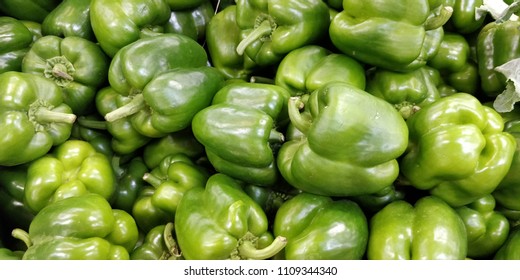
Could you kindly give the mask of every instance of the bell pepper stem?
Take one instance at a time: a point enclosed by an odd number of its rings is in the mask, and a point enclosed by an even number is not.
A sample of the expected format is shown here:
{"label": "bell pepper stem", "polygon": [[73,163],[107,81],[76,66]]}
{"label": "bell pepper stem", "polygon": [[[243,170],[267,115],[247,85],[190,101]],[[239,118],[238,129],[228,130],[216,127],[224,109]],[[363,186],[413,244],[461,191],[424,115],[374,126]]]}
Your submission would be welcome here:
{"label": "bell pepper stem", "polygon": [[159,187],[162,183],[162,180],[158,177],[153,174],[146,172],[143,176],[143,180],[151,185],[155,188]]}
{"label": "bell pepper stem", "polygon": [[431,30],[436,29],[443,26],[450,18],[453,12],[453,8],[450,6],[440,5],[440,6],[436,8],[433,12],[433,16],[429,17],[426,21],[423,27],[427,30]]}
{"label": "bell pepper stem", "polygon": [[254,245],[252,241],[245,241],[239,246],[238,250],[242,258],[247,259],[254,259],[258,260],[267,259],[275,255],[285,248],[287,243],[287,239],[281,236],[277,236],[270,245],[262,249],[257,249]]}
{"label": "bell pepper stem", "polygon": [[288,111],[291,122],[296,128],[304,134],[307,134],[312,121],[310,118],[305,116],[300,113],[300,110],[304,108],[304,103],[301,99],[300,97],[290,97],[288,103]]}
{"label": "bell pepper stem", "polygon": [[44,107],[39,107],[35,112],[34,117],[35,115],[35,120],[39,123],[66,123],[70,124],[74,123],[76,119],[76,115],[75,114],[59,112],[52,111]]}
{"label": "bell pepper stem", "polygon": [[271,84],[275,84],[275,83],[274,79],[260,76],[251,76],[250,79],[250,83],[254,83]]}
{"label": "bell pepper stem", "polygon": [[28,233],[22,229],[16,228],[17,229],[13,229],[11,235],[15,238],[20,240],[24,242],[24,243],[27,247],[28,248],[32,246],[32,242]]}
{"label": "bell pepper stem", "polygon": [[73,64],[64,56],[57,56],[51,58],[47,60],[47,64],[44,70],[44,77],[51,79],[58,85],[62,87],[66,86],[75,79],[75,78],[71,75],[75,73],[75,69]]}
{"label": "bell pepper stem", "polygon": [[77,118],[77,120],[78,124],[82,127],[99,130],[106,130],[107,128],[106,122],[105,121],[93,120],[88,119],[83,116],[81,116]]}
{"label": "bell pepper stem", "polygon": [[245,51],[246,48],[254,42],[264,36],[265,36],[269,35],[272,31],[273,30],[271,22],[268,20],[264,20],[259,26],[255,27],[253,31],[247,35],[247,37],[242,40],[238,45],[236,49],[236,51],[239,55],[243,55]]}
{"label": "bell pepper stem", "polygon": [[145,104],[144,98],[142,94],[136,94],[132,100],[128,103],[118,108],[113,111],[106,114],[105,116],[105,120],[109,122],[113,122],[120,119],[130,116],[138,112],[145,107],[146,103]]}
{"label": "bell pepper stem", "polygon": [[284,137],[283,133],[280,132],[275,130],[276,129],[272,129],[270,133],[269,139],[269,143],[281,143],[285,141],[285,137]]}
{"label": "bell pepper stem", "polygon": [[170,260],[177,260],[181,259],[181,253],[177,243],[174,238],[172,233],[174,229],[174,224],[170,222],[165,225],[164,233],[163,234],[163,238],[166,246],[168,250],[168,255],[167,259]]}

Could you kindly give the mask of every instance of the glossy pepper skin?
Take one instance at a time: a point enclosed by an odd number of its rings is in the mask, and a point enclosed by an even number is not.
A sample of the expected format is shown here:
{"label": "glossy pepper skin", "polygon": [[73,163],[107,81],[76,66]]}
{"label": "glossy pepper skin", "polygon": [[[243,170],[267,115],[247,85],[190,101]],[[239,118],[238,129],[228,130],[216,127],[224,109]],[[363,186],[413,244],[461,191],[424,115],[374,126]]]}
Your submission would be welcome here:
{"label": "glossy pepper skin", "polygon": [[282,237],[278,237],[273,240],[272,236],[268,229],[268,220],[261,207],[257,204],[243,191],[239,182],[225,174],[217,173],[208,178],[205,188],[196,187],[187,191],[178,206],[175,218],[175,228],[178,244],[185,259],[190,260],[257,259],[269,259],[285,247],[286,240]]}
{"label": "glossy pepper skin", "polygon": [[461,34],[469,34],[478,30],[484,25],[486,17],[484,15],[478,19],[476,17],[476,9],[482,5],[484,1],[482,0],[449,0],[445,2],[450,4],[453,9],[453,12],[447,24],[447,28]]}
{"label": "glossy pepper skin", "polygon": [[283,115],[287,116],[286,104],[290,95],[288,91],[276,85],[238,82],[225,86],[215,94],[212,104],[195,115],[192,122],[192,128],[195,138],[204,146],[208,159],[217,171],[252,184],[263,186],[273,185],[278,180],[278,173],[274,153],[276,144],[283,142],[284,135],[276,130],[277,122]]}
{"label": "glossy pepper skin", "polygon": [[427,60],[436,52],[444,32],[442,27],[446,22],[451,14],[451,10],[441,5],[434,11],[427,0],[415,1],[417,0],[407,1],[394,0],[378,1],[347,0],[343,2],[343,9],[338,15],[334,17],[330,25],[329,32],[332,43],[342,52],[358,60],[367,64],[395,71],[409,71],[425,65]]}
{"label": "glossy pepper skin", "polygon": [[283,236],[287,238],[287,243],[283,252],[284,258],[290,260],[300,259],[315,260],[360,260],[364,255],[368,240],[368,225],[366,217],[362,210],[356,203],[349,200],[340,200],[334,201],[329,197],[305,193],[301,193],[290,199],[283,204],[276,214],[273,227],[273,233],[277,236]]}
{"label": "glossy pepper skin", "polygon": [[467,248],[467,239],[465,226],[455,210],[439,198],[426,195],[413,204],[403,200],[394,201],[375,214],[370,220],[370,233],[367,250],[367,259],[372,260],[461,260],[466,258]]}
{"label": "glossy pepper skin", "polygon": [[36,159],[46,154],[52,147],[63,143],[70,137],[72,125],[76,118],[69,106],[64,103],[62,91],[57,85],[43,77],[33,74],[11,71],[0,74],[0,127],[2,127],[0,145],[0,165],[5,166],[19,165]]}
{"label": "glossy pepper skin", "polygon": [[64,0],[46,16],[42,23],[42,31],[43,35],[52,35],[62,37],[76,36],[95,42],[97,41],[91,26],[90,13],[90,6],[91,0]]}
{"label": "glossy pepper skin", "polygon": [[117,181],[114,193],[110,200],[112,207],[116,209],[120,209],[125,211],[131,213],[134,204],[138,197],[139,193],[146,185],[143,179],[144,174],[148,172],[149,170],[141,156],[136,156],[132,158],[127,162],[123,162],[121,156],[114,156],[112,159],[112,168],[114,169]]}
{"label": "glossy pepper skin", "polygon": [[[108,122],[104,122],[107,130],[111,136],[111,147],[114,152],[125,155],[130,154],[147,144],[152,139],[139,133],[132,125],[128,118],[124,118]],[[131,102],[132,98],[120,94],[110,86],[102,88],[98,91],[95,97],[95,103],[98,112],[103,116],[117,109],[122,106]]]}
{"label": "glossy pepper skin", "polygon": [[494,256],[494,260],[520,260],[520,226],[516,226],[511,229],[507,239]]}
{"label": "glossy pepper skin", "polygon": [[511,134],[504,132],[504,122],[501,116],[492,108],[482,105],[478,99],[468,93],[459,93],[443,98],[423,108],[408,119],[407,123],[409,130],[409,143],[408,148],[400,162],[401,172],[413,187],[423,190],[428,190],[431,194],[439,197],[454,207],[466,205],[485,195],[492,193],[507,173],[510,167],[516,146],[515,139]]}
{"label": "glossy pepper skin", "polygon": [[478,66],[471,58],[471,52],[469,44],[467,40],[463,35],[456,33],[446,32],[439,47],[438,52],[428,61],[428,65],[436,69],[440,72],[443,79],[447,84],[453,87],[456,91],[463,92],[475,95],[479,89],[480,85],[480,81],[478,71]]}
{"label": "glossy pepper skin", "polygon": [[62,88],[65,103],[70,106],[76,115],[84,115],[94,110],[93,102],[97,91],[100,87],[104,86],[107,79],[108,70],[110,62],[108,58],[97,44],[84,38],[74,36],[63,38],[52,35],[47,35],[36,40],[25,56],[22,65],[22,72],[37,74],[42,76],[52,81]]}
{"label": "glossy pepper skin", "polygon": [[0,16],[0,74],[9,71],[20,71],[23,59],[33,42],[33,35],[29,29],[23,24],[23,22],[14,18],[5,16]]}
{"label": "glossy pepper skin", "polygon": [[120,260],[129,259],[129,251],[133,249],[138,239],[138,229],[132,216],[124,211],[111,208],[107,200],[99,195],[91,193],[83,196],[67,198],[46,207],[36,215],[29,228],[27,233],[19,231],[12,234],[25,241],[28,247],[23,256],[24,260]]}
{"label": "glossy pepper skin", "polygon": [[61,0],[3,0],[0,4],[0,12],[6,15],[22,20],[34,21],[40,24],[48,14],[54,9],[58,6]]}
{"label": "glossy pepper skin", "polygon": [[478,35],[476,48],[478,65],[478,70],[481,80],[481,90],[488,96],[493,97],[501,93],[506,88],[506,77],[502,74],[496,71],[495,68],[515,58],[520,58],[520,47],[517,43],[520,39],[520,22],[508,20],[500,23],[496,22],[491,22],[485,25],[480,31]]}
{"label": "glossy pepper skin", "polygon": [[24,200],[28,207],[36,213],[40,211],[47,206],[61,200],[71,197],[80,196],[90,193],[95,193],[108,200],[114,192],[116,179],[109,160],[104,154],[98,152],[87,142],[79,140],[69,140],[55,148],[52,152],[30,163],[27,172],[27,180],[24,192]]}
{"label": "glossy pepper skin", "polygon": [[[291,122],[304,136],[283,143],[278,153],[277,159],[278,169],[287,182],[300,190],[316,194],[330,196],[347,196],[373,194],[392,184],[399,174],[399,166],[396,159],[405,151],[408,141],[408,131],[405,121],[394,107],[387,102],[349,84],[341,82],[332,82],[311,93],[306,103],[296,97],[291,98],[289,102],[289,115]],[[304,105],[303,112],[298,111]]]}
{"label": "glossy pepper skin", "polygon": [[199,42],[203,42],[206,34],[206,26],[216,12],[209,0],[204,0],[197,6],[190,8],[177,10],[172,8],[171,15],[168,22],[165,26],[164,31],[166,33],[176,33],[185,35]]}
{"label": "glossy pepper skin", "polygon": [[256,63],[251,60],[246,54],[241,55],[237,53],[236,48],[239,44],[241,40],[241,30],[237,24],[236,19],[236,5],[231,5],[215,14],[208,23],[206,29],[206,39],[207,49],[213,66],[223,73],[227,79],[240,79],[245,80],[250,77],[257,67]]}
{"label": "glossy pepper skin", "polygon": [[178,206],[184,195],[189,189],[197,187],[203,188],[209,176],[205,170],[198,166],[189,158],[183,154],[176,154],[165,157],[158,166],[143,175],[143,179],[149,186],[141,191],[132,208],[132,215],[134,216],[139,227],[142,231],[147,232],[156,226],[174,221]]}
{"label": "glossy pepper skin", "polygon": [[24,191],[27,179],[27,165],[19,165],[21,166],[6,167],[0,168],[0,216],[3,223],[3,228],[11,230],[15,228],[21,228],[25,230],[29,228],[30,223],[34,217],[34,213],[24,202]]}
{"label": "glossy pepper skin", "polygon": [[467,234],[468,246],[467,256],[470,258],[487,258],[493,256],[504,243],[509,235],[510,224],[507,218],[501,213],[495,210],[495,200],[492,195],[487,195],[467,205],[455,209],[462,220],[465,226]]}
{"label": "glossy pepper skin", "polygon": [[91,25],[96,38],[102,48],[108,56],[113,57],[119,49],[143,37],[147,37],[147,33],[157,34],[164,32],[164,25],[167,24],[171,14],[171,10],[166,0],[149,0],[145,1],[135,0],[128,1],[118,0],[91,0],[90,9],[90,15]]}
{"label": "glossy pepper skin", "polygon": [[285,88],[290,91],[292,96],[296,96],[306,94],[318,89],[325,84],[332,81],[341,81],[349,83],[363,90],[365,89],[366,80],[365,75],[365,70],[362,64],[350,57],[343,54],[334,53],[323,47],[316,45],[308,45],[289,52],[280,62],[275,75],[275,84]]}
{"label": "glossy pepper skin", "polygon": [[368,75],[367,82],[366,91],[375,96],[384,99],[395,107],[404,119],[408,119],[412,115],[426,105],[431,103],[441,98],[438,86],[442,83],[440,73],[435,69],[428,66],[424,66],[414,70],[406,72],[398,72],[380,68],[376,69]]}
{"label": "glossy pepper skin", "polygon": [[131,101],[115,110],[105,114],[105,119],[109,122],[123,118],[128,118],[134,128],[139,133],[147,137],[156,138],[165,136],[169,133],[176,132],[188,128],[191,124],[194,115],[211,104],[214,95],[224,84],[224,78],[216,68],[207,66],[192,68],[178,68],[160,73],[151,79],[144,87],[141,92],[131,96]]}
{"label": "glossy pepper skin", "polygon": [[242,31],[242,39],[240,43],[237,47],[237,53],[241,55],[245,54],[249,57],[257,64],[263,66],[276,64],[282,59],[284,55],[297,48],[316,42],[326,32],[330,22],[329,10],[328,6],[321,0],[285,1],[263,0],[238,0],[236,3],[236,20],[239,27]]}
{"label": "glossy pepper skin", "polygon": [[142,244],[138,246],[131,252],[130,257],[131,260],[172,260],[181,259],[181,253],[175,240],[172,232],[174,229],[173,223],[168,223],[164,225],[159,225],[148,231]]}

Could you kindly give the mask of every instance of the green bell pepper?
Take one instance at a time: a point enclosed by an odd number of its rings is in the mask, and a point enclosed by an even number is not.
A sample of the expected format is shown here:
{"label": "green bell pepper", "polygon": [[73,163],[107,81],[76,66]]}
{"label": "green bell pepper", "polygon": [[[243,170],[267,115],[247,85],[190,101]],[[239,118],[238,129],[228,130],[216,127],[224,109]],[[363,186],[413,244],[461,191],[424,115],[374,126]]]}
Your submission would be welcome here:
{"label": "green bell pepper", "polygon": [[0,74],[0,124],[2,128],[0,144],[0,166],[7,166],[19,165],[36,159],[46,154],[52,147],[63,143],[70,137],[72,126],[76,118],[70,107],[63,102],[62,89],[46,78],[33,74],[10,71]]}
{"label": "green bell pepper", "polygon": [[143,159],[148,168],[152,169],[158,166],[163,159],[168,156],[174,154],[182,153],[193,159],[203,156],[204,152],[204,148],[202,144],[196,140],[191,129],[191,128],[186,129],[171,133],[166,136],[160,138],[154,139],[144,146],[142,151],[143,155]]}
{"label": "green bell pepper", "polygon": [[492,257],[505,242],[509,234],[510,224],[507,218],[501,213],[495,210],[495,200],[492,195],[487,195],[467,205],[455,209],[465,225],[467,234],[468,246],[467,257],[474,258],[485,258]]}
{"label": "green bell pepper", "polygon": [[203,42],[206,36],[206,26],[213,16],[215,12],[213,6],[209,0],[203,0],[202,3],[198,6],[188,9],[177,10],[172,8],[170,19],[164,28],[164,33],[176,33],[185,35],[199,42]]}
{"label": "green bell pepper", "polygon": [[404,200],[394,201],[375,214],[370,220],[370,234],[367,249],[367,259],[372,260],[461,260],[466,258],[468,244],[465,226],[457,212],[442,200],[433,196],[425,196],[416,201],[414,205]]}
{"label": "green bell pepper", "polygon": [[516,58],[520,58],[520,45],[517,43],[520,39],[520,21],[510,21],[498,22],[494,21],[487,24],[478,33],[476,49],[477,53],[478,71],[481,81],[480,86],[484,94],[491,97],[495,97],[503,91],[506,87],[506,77],[501,73],[495,70],[495,68],[507,62]]}
{"label": "green bell pepper", "polygon": [[367,219],[361,208],[356,203],[349,200],[333,200],[329,197],[305,193],[301,193],[285,202],[278,211],[274,220],[273,231],[274,235],[287,237],[287,243],[283,252],[285,259],[292,260],[298,259],[317,260],[329,260],[333,259],[350,260],[360,260],[364,256],[368,241],[369,233]]}
{"label": "green bell pepper", "polygon": [[137,247],[131,252],[130,257],[131,260],[172,260],[181,259],[181,253],[175,240],[172,232],[174,229],[173,223],[168,223],[164,225],[159,225],[148,231],[142,244]]}
{"label": "green bell pepper", "polygon": [[106,155],[108,158],[112,158],[114,156],[114,152],[111,145],[112,141],[112,136],[108,132],[106,126],[106,122],[97,114],[90,114],[90,115],[78,117],[73,125],[71,133],[70,139],[82,140],[88,142],[93,146],[96,151]]}
{"label": "green bell pepper", "polygon": [[23,22],[14,18],[5,16],[0,16],[0,74],[9,71],[20,71],[23,59],[33,42],[33,35]]}
{"label": "green bell pepper", "polygon": [[361,195],[349,197],[349,199],[357,203],[363,210],[367,215],[372,215],[379,211],[387,205],[394,201],[407,199],[408,192],[398,185],[394,184],[395,185],[390,185],[377,192],[373,194]]}
{"label": "green bell pepper", "polygon": [[447,24],[447,27],[460,34],[469,34],[474,32],[478,32],[484,24],[486,18],[485,16],[481,16],[477,18],[477,8],[483,5],[484,0],[453,0],[447,2],[453,2],[451,6],[453,8],[453,12]]}
{"label": "green bell pepper", "polygon": [[317,42],[323,35],[327,33],[330,21],[329,8],[322,0],[302,0],[297,2],[291,1],[263,0],[236,0],[236,21],[241,31],[242,39],[236,49],[237,53],[241,55],[245,54],[253,60],[257,65],[264,66],[276,64],[289,52],[300,47]]}
{"label": "green bell pepper", "polygon": [[100,46],[108,56],[112,57],[123,47],[136,41],[141,38],[155,35],[164,31],[164,27],[168,22],[171,15],[171,10],[166,0],[150,0],[144,2],[140,0],[91,0],[90,9],[90,13],[91,27]]}
{"label": "green bell pepper", "polygon": [[[105,125],[107,130],[112,137],[111,140],[111,148],[116,153],[124,155],[131,154],[147,144],[152,139],[139,133],[132,125],[129,119],[125,118],[109,122],[105,121],[101,124]],[[122,106],[131,102],[132,98],[120,94],[111,87],[105,87],[98,91],[95,97],[95,104],[99,113],[103,116],[117,109]]]}
{"label": "green bell pepper", "polygon": [[97,41],[91,26],[90,15],[90,6],[91,0],[63,0],[60,4],[47,15],[41,25],[43,35],[52,35],[62,37],[76,36],[95,42]]}
{"label": "green bell pepper", "polygon": [[3,228],[7,228],[11,230],[15,228],[20,228],[26,230],[29,228],[30,223],[34,217],[34,213],[24,202],[24,192],[27,180],[27,164],[9,167],[4,167],[0,169],[0,215],[3,224]]}
{"label": "green bell pepper", "polygon": [[148,172],[149,170],[141,156],[136,156],[132,158],[127,162],[122,162],[121,156],[114,156],[112,159],[112,167],[116,175],[116,187],[114,193],[109,202],[110,202],[113,208],[123,210],[129,213],[131,213],[140,191],[145,188],[146,184],[143,178],[144,174]]}
{"label": "green bell pepper", "polygon": [[342,52],[367,64],[395,71],[407,71],[416,69],[426,64],[427,60],[437,51],[444,32],[442,27],[451,16],[452,8],[448,6],[431,7],[428,0],[391,0],[379,1],[343,0],[343,9],[331,22],[329,32],[332,43]]}
{"label": "green bell pepper", "polygon": [[28,207],[36,213],[40,211],[45,207],[58,201],[69,197],[80,196],[90,193],[95,193],[103,197],[108,200],[114,192],[116,183],[115,175],[109,160],[105,155],[96,151],[90,143],[80,140],[68,140],[57,147],[50,153],[29,163],[27,174],[27,180],[24,192],[24,200]]}
{"label": "green bell pepper", "polygon": [[442,83],[440,73],[435,69],[428,66],[422,66],[420,68],[406,72],[399,72],[378,68],[368,74],[366,91],[375,96],[384,99],[395,107],[404,119],[408,119],[412,115],[426,105],[431,103],[441,98],[438,86]]}
{"label": "green bell pepper", "polygon": [[46,207],[36,215],[27,232],[20,230],[13,231],[14,236],[23,240],[28,247],[23,256],[23,260],[92,260],[129,259],[129,251],[133,250],[138,238],[138,229],[132,216],[124,211],[111,208],[107,200],[99,195],[92,193],[83,196],[67,198],[56,202]]}
{"label": "green bell pepper", "polygon": [[520,226],[516,226],[511,229],[507,239],[494,256],[494,260],[520,260]]}
{"label": "green bell pepper", "polygon": [[41,75],[49,79],[62,88],[64,103],[70,106],[75,114],[80,115],[84,115],[91,112],[95,109],[93,105],[96,93],[99,88],[104,85],[107,79],[108,70],[110,62],[108,58],[97,44],[84,38],[74,36],[63,38],[52,35],[47,35],[35,41],[30,49],[25,56],[22,65],[22,72],[37,74]]}
{"label": "green bell pepper", "polygon": [[293,96],[306,94],[318,89],[325,84],[332,81],[343,81],[364,90],[366,82],[365,71],[362,64],[350,57],[343,54],[334,53],[323,47],[316,45],[308,45],[289,52],[281,61],[277,69],[275,77],[275,84],[283,87],[290,91]]}
{"label": "green bell pepper", "polygon": [[246,80],[259,67],[246,55],[239,55],[236,50],[241,40],[241,31],[236,22],[236,5],[231,5],[214,15],[208,23],[206,29],[206,43],[208,52],[213,66],[223,73],[227,79],[239,79]]}
{"label": "green bell pepper", "polygon": [[443,98],[421,109],[407,120],[409,131],[409,145],[400,162],[401,173],[413,187],[423,190],[428,190],[431,194],[441,198],[454,207],[466,205],[488,194],[492,193],[507,173],[511,165],[516,145],[514,137],[510,134],[504,131],[504,122],[501,116],[492,108],[482,105],[478,99],[468,93],[459,93]]}
{"label": "green bell pepper", "polygon": [[189,189],[197,187],[203,188],[209,176],[207,172],[195,163],[184,154],[176,154],[165,157],[161,162],[160,165],[143,175],[143,180],[151,186],[143,189],[133,205],[132,213],[139,227],[142,231],[147,232],[156,226],[174,221],[178,206],[184,195]]}
{"label": "green bell pepper", "polygon": [[286,185],[278,184],[274,186],[270,187],[263,187],[249,184],[242,187],[244,191],[250,197],[262,208],[266,215],[269,221],[273,220],[278,210],[281,206],[285,202],[300,192],[290,186]]}
{"label": "green bell pepper", "polygon": [[163,72],[152,78],[144,87],[141,92],[130,96],[131,101],[113,111],[105,114],[105,119],[110,122],[124,118],[129,119],[132,125],[137,132],[147,137],[154,138],[163,137],[168,134],[188,128],[191,124],[192,120],[196,113],[210,105],[215,94],[224,84],[224,78],[216,68],[207,66],[192,68],[178,68]]}
{"label": "green bell pepper", "polygon": [[[408,129],[404,120],[391,104],[347,83],[339,82],[332,82],[311,93],[306,104],[299,97],[292,97],[289,101],[289,115],[291,122],[305,136],[283,143],[278,153],[277,160],[279,172],[288,183],[301,190],[311,193],[329,196],[351,196],[377,193],[394,182],[399,173],[398,157],[405,151],[408,143]],[[302,106],[304,111],[300,112]]]}
{"label": "green bell pepper", "polygon": [[0,260],[22,260],[24,252],[22,251],[13,251],[7,248],[0,248]]}
{"label": "green bell pepper", "polygon": [[290,93],[281,87],[270,84],[264,84],[237,82],[225,86],[215,94],[212,105],[202,110],[194,116],[192,123],[192,128],[195,138],[204,146],[209,161],[217,171],[251,184],[262,186],[271,186],[278,180],[278,173],[274,154],[276,145],[284,141],[284,135],[276,129],[279,118],[288,115],[286,106]]}
{"label": "green bell pepper", "polygon": [[177,208],[175,219],[175,229],[178,243],[184,258],[188,260],[251,259],[267,259],[272,257],[285,247],[286,239],[280,236],[275,239],[268,230],[268,220],[261,207],[257,204],[243,191],[240,183],[227,175],[217,173],[208,178],[205,188],[199,187],[192,188],[186,191]]}
{"label": "green bell pepper", "polygon": [[61,0],[2,0],[0,3],[0,12],[8,16],[16,18],[20,20],[24,20],[33,21],[40,23],[44,20],[46,16],[60,4]]}

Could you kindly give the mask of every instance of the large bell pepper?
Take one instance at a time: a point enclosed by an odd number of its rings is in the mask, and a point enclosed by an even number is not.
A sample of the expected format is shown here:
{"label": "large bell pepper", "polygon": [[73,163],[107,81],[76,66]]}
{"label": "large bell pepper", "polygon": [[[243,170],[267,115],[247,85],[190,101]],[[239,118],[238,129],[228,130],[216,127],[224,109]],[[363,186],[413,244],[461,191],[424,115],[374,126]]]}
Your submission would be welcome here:
{"label": "large bell pepper", "polygon": [[62,91],[56,84],[41,76],[34,74],[11,71],[0,74],[0,125],[2,129],[0,133],[0,165],[11,166],[26,163],[45,155],[52,147],[63,143],[70,137],[72,126],[76,118],[69,106],[64,103]]}
{"label": "large bell pepper", "polygon": [[514,226],[511,230],[506,241],[504,243],[499,249],[494,256],[494,260],[520,260],[520,226]]}
{"label": "large bell pepper", "polygon": [[285,88],[290,91],[292,96],[307,94],[332,81],[343,81],[364,90],[366,81],[365,74],[365,70],[362,64],[350,57],[343,54],[334,53],[323,47],[316,45],[308,45],[289,52],[281,61],[277,67],[275,79],[275,84]]}
{"label": "large bell pepper", "polygon": [[94,104],[95,94],[100,87],[105,85],[110,61],[98,45],[91,41],[76,36],[63,38],[52,35],[48,35],[42,37],[35,41],[25,56],[22,65],[22,72],[32,73],[41,75],[49,79],[62,88],[64,103],[70,106],[75,114],[80,115],[84,115],[91,112],[95,109]]}
{"label": "large bell pepper", "polygon": [[426,64],[427,60],[437,51],[444,32],[442,27],[451,16],[452,9],[448,6],[430,7],[429,0],[390,0],[380,1],[347,0],[343,2],[343,9],[331,22],[329,32],[332,43],[342,52],[362,62],[395,71],[406,71],[415,69]]}
{"label": "large bell pepper", "polygon": [[217,171],[252,184],[263,186],[273,185],[278,180],[278,173],[274,154],[276,145],[284,141],[284,135],[276,130],[279,117],[287,116],[286,106],[290,93],[281,87],[270,84],[264,84],[237,82],[224,87],[216,93],[212,105],[202,110],[194,116],[192,123],[192,128],[195,138],[204,146],[208,159]]}
{"label": "large bell pepper", "polygon": [[196,164],[184,154],[176,154],[165,157],[161,162],[160,165],[143,175],[143,179],[149,186],[141,191],[132,208],[132,214],[135,218],[139,228],[143,231],[147,232],[156,226],[174,221],[178,206],[184,195],[189,189],[197,187],[203,188],[209,176],[206,171]]}
{"label": "large bell pepper", "polygon": [[99,195],[91,193],[83,196],[64,199],[46,207],[35,216],[27,232],[19,229],[13,232],[14,236],[23,240],[28,247],[23,256],[24,260],[92,260],[129,259],[129,253],[137,243],[138,237],[138,229],[132,216],[124,211],[111,208],[107,200]]}
{"label": "large bell pepper", "polygon": [[[399,174],[398,157],[405,151],[408,141],[408,130],[404,120],[391,104],[347,83],[339,82],[332,82],[311,93],[306,104],[299,97],[292,97],[289,101],[289,116],[292,124],[304,135],[282,144],[277,157],[278,169],[287,182],[297,188],[310,193],[331,196],[349,196],[375,193],[392,184]],[[302,106],[304,111],[300,113]]]}
{"label": "large bell pepper", "polygon": [[360,260],[364,256],[368,241],[369,233],[367,219],[363,211],[356,203],[349,200],[333,200],[329,197],[306,193],[302,193],[286,201],[279,209],[274,220],[273,231],[274,235],[287,237],[287,244],[283,251],[283,258],[290,260],[298,259],[317,260],[329,260],[333,259],[350,260]]}
{"label": "large bell pepper", "polygon": [[173,234],[174,227],[173,223],[168,223],[164,225],[159,225],[147,232],[142,244],[137,246],[130,254],[130,259],[135,260],[172,260],[181,259],[181,253],[175,240]]}
{"label": "large bell pepper", "polygon": [[29,29],[23,24],[23,22],[14,18],[5,16],[0,16],[0,73],[11,71],[20,71],[23,59],[33,42],[33,35]]}
{"label": "large bell pepper", "polygon": [[300,47],[317,42],[327,31],[330,22],[329,9],[327,5],[321,0],[281,1],[275,0],[236,0],[236,21],[239,27],[242,31],[242,39],[236,49],[237,53],[241,55],[245,54],[257,64],[263,66],[276,64],[289,52]]}
{"label": "large bell pepper", "polygon": [[0,3],[0,12],[8,16],[16,18],[20,20],[24,20],[33,21],[40,23],[44,20],[46,16],[60,4],[61,0],[2,0]]}
{"label": "large bell pepper", "polygon": [[441,98],[438,86],[442,83],[439,71],[426,65],[417,69],[403,73],[379,68],[373,71],[368,75],[367,82],[366,91],[385,100],[391,104],[397,109],[404,119],[408,119],[413,114],[426,105]]}
{"label": "large bell pepper", "polygon": [[53,35],[63,37],[77,36],[91,41],[96,42],[96,38],[92,29],[90,18],[90,6],[91,0],[64,0],[46,16],[41,25],[43,35]]}
{"label": "large bell pepper", "polygon": [[375,214],[370,220],[370,234],[367,249],[367,259],[372,260],[461,260],[466,258],[468,244],[465,226],[460,217],[454,209],[440,199],[432,196],[427,196],[419,199],[413,205],[404,200],[394,201]]}
{"label": "large bell pepper", "polygon": [[495,70],[495,68],[504,64],[509,61],[520,57],[520,46],[518,42],[520,39],[520,21],[509,21],[499,22],[494,21],[487,24],[478,33],[476,49],[477,53],[478,69],[481,81],[480,85],[482,90],[487,96],[494,97],[505,90],[507,78],[500,72]]}
{"label": "large bell pepper", "polygon": [[185,35],[199,42],[203,42],[206,36],[206,27],[213,16],[215,12],[210,0],[204,0],[197,6],[186,9],[176,9],[172,8],[170,19],[164,28],[164,33],[176,33]]}
{"label": "large bell pepper", "polygon": [[148,1],[136,0],[125,1],[121,0],[91,0],[90,9],[90,15],[91,25],[96,38],[102,48],[108,56],[113,57],[119,49],[143,37],[152,36],[146,34],[149,33],[155,34],[164,32],[164,25],[166,25],[171,15],[171,10],[166,0],[146,0]]}
{"label": "large bell pepper", "polygon": [[409,131],[409,143],[408,148],[400,162],[401,172],[413,187],[423,190],[427,190],[433,195],[440,197],[452,206],[463,206],[493,192],[509,170],[516,146],[515,138],[510,134],[504,131],[504,122],[501,116],[492,108],[482,105],[478,99],[468,93],[458,93],[443,98],[421,109],[407,120]]}
{"label": "large bell pepper", "polygon": [[478,31],[484,24],[487,16],[478,16],[477,8],[483,5],[484,0],[450,0],[448,1],[453,9],[453,12],[447,24],[447,27],[458,33],[463,34],[469,34]]}
{"label": "large bell pepper", "polygon": [[237,53],[236,48],[239,44],[241,40],[241,31],[236,22],[236,5],[231,5],[214,15],[207,25],[206,30],[206,43],[209,56],[210,56],[212,65],[224,74],[227,79],[240,79],[247,80],[258,66],[246,55],[241,55]]}
{"label": "large bell pepper", "polygon": [[185,259],[189,260],[258,259],[267,259],[272,257],[286,246],[286,239],[280,236],[275,239],[268,230],[268,220],[261,207],[257,204],[243,191],[239,182],[225,174],[217,173],[208,178],[205,188],[197,187],[189,189],[184,195],[177,208],[175,219],[175,230],[178,244]]}
{"label": "large bell pepper", "polygon": [[89,193],[95,193],[108,200],[114,192],[116,181],[115,175],[109,160],[104,154],[98,152],[87,142],[80,140],[69,140],[54,148],[52,152],[42,157],[31,162],[28,167],[27,174],[27,180],[24,192],[24,200],[28,207],[36,213],[43,209],[46,206],[69,197],[80,196]]}
{"label": "large bell pepper", "polygon": [[495,209],[495,200],[492,195],[486,195],[481,198],[467,205],[455,209],[462,220],[466,228],[468,245],[467,257],[472,258],[488,258],[493,256],[504,243],[509,235],[510,223],[506,217]]}

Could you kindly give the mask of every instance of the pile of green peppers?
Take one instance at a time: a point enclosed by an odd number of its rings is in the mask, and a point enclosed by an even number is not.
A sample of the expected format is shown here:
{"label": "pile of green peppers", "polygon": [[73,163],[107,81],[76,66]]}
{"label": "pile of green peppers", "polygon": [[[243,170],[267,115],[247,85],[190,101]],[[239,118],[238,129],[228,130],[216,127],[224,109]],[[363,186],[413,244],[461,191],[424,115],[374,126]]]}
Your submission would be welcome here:
{"label": "pile of green peppers", "polygon": [[520,100],[520,1],[446,0],[297,0],[2,0],[0,10],[0,259],[13,260],[502,260],[520,259],[520,109],[514,104]]}

